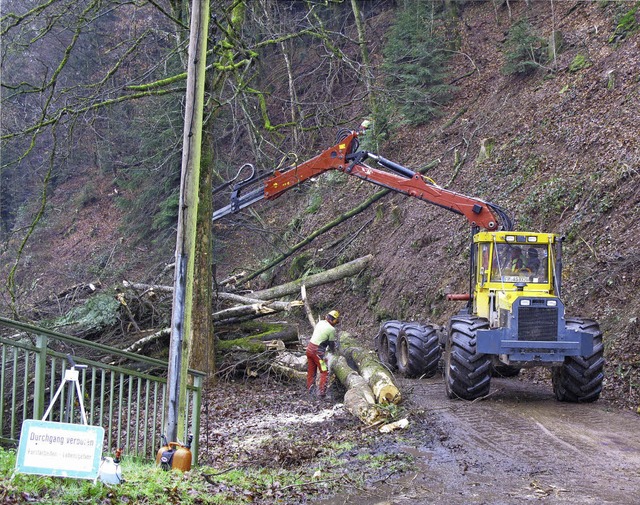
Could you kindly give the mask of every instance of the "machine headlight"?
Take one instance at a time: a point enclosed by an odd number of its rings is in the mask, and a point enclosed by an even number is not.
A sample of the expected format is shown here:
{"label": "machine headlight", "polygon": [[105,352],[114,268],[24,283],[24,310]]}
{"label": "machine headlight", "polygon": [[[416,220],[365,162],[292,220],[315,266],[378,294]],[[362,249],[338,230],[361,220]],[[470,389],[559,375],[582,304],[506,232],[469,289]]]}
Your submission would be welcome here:
{"label": "machine headlight", "polygon": [[557,306],[557,300],[548,300],[547,302],[547,306],[553,307]]}
{"label": "machine headlight", "polygon": [[523,299],[525,300],[521,300],[520,305],[523,306],[529,306],[531,305],[531,301],[527,299]]}

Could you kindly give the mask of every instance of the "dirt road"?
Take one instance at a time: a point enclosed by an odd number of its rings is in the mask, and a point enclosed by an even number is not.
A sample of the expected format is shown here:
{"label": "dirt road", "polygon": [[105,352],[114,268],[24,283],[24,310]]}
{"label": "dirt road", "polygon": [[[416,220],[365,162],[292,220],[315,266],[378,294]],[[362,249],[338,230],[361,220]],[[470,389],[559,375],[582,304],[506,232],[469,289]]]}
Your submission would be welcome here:
{"label": "dirt road", "polygon": [[550,385],[533,383],[516,379],[494,379],[490,397],[475,403],[448,400],[445,396],[441,376],[432,379],[401,382],[403,390],[411,391],[409,402],[412,408],[424,409],[426,421],[433,436],[423,446],[413,443],[399,446],[400,450],[408,452],[416,457],[416,471],[398,480],[391,479],[352,495],[342,495],[315,502],[324,505],[493,504],[543,503],[602,504],[640,504],[640,415],[609,408],[604,401],[581,405],[561,403],[554,399]]}

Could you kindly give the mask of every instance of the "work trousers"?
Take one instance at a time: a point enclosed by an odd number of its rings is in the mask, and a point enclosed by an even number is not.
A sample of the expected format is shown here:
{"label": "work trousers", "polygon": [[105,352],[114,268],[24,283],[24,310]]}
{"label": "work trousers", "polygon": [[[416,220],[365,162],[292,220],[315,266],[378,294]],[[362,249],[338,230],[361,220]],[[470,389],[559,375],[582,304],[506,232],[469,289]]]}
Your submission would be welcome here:
{"label": "work trousers", "polygon": [[325,353],[315,344],[309,343],[306,349],[306,355],[308,364],[307,369],[307,389],[310,393],[314,384],[315,384],[317,373],[320,372],[319,391],[319,396],[325,396],[328,382],[328,369],[326,363],[323,358]]}

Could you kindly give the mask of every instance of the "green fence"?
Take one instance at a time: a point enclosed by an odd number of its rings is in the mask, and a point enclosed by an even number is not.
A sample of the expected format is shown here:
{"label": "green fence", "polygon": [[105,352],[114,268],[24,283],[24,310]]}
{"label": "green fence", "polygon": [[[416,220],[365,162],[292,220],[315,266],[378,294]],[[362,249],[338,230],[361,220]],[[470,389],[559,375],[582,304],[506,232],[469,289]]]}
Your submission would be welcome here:
{"label": "green fence", "polygon": [[[121,447],[124,455],[153,460],[161,444],[161,433],[164,428],[167,402],[167,362],[119,350],[111,347],[0,317],[0,327],[9,328],[17,333],[0,338],[0,389],[2,396],[0,403],[0,441],[5,445],[18,445],[23,419],[41,419],[48,410],[46,421],[81,423],[81,409],[74,381],[64,384],[66,371],[74,361],[79,372],[78,381],[88,424],[103,427],[105,431],[104,454],[113,453]],[[187,393],[187,406],[185,414],[185,433],[178,435],[181,441],[186,441],[190,432],[194,435],[192,447],[193,463],[197,464],[202,385],[204,374],[189,369],[190,383]]]}

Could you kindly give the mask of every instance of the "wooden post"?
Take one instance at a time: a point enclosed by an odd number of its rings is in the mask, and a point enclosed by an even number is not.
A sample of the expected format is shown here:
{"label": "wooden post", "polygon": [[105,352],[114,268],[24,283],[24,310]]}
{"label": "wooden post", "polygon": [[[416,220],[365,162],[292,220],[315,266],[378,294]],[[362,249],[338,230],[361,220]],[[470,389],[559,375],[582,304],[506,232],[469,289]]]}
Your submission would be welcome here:
{"label": "wooden post", "polygon": [[202,135],[207,41],[209,14],[209,0],[193,0],[192,5],[189,50],[187,72],[187,84],[183,144],[181,182],[175,259],[175,269],[168,379],[168,397],[166,435],[169,441],[177,441],[179,432],[186,440],[187,433],[185,429],[186,391],[191,340],[191,315],[195,248]]}

